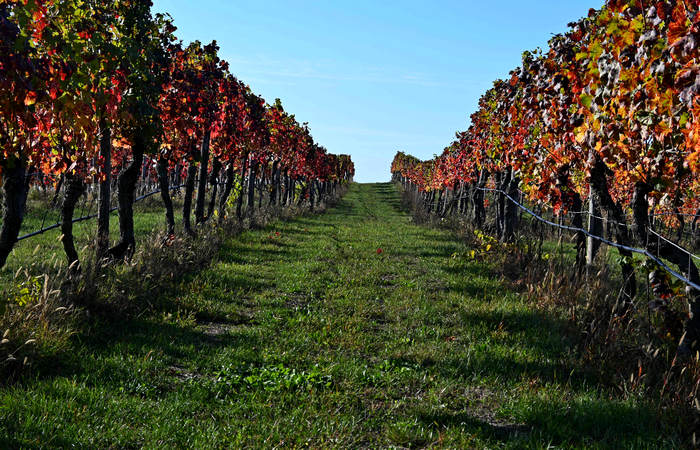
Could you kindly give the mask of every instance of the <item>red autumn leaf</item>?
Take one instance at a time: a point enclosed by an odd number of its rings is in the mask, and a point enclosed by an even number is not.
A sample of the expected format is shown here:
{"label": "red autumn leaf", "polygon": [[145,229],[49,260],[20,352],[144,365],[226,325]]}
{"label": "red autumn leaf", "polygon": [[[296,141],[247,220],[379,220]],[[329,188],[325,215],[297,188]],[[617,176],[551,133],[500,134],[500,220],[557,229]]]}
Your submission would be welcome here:
{"label": "red autumn leaf", "polygon": [[29,91],[26,95],[24,101],[25,106],[30,106],[36,103],[37,99],[37,93],[33,91]]}
{"label": "red autumn leaf", "polygon": [[684,6],[681,2],[673,11],[672,21],[669,25],[668,37],[669,43],[672,45],[684,35],[687,33],[689,22],[687,19],[686,11]]}

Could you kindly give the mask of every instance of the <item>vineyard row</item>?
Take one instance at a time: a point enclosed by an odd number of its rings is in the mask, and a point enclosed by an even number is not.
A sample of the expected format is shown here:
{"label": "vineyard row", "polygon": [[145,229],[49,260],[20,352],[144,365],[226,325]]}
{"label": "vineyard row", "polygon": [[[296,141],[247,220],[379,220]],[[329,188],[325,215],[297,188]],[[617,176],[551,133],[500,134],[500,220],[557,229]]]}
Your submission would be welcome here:
{"label": "vineyard row", "polygon": [[[496,189],[496,232],[502,241],[514,240],[518,207],[505,196],[516,198],[521,190],[529,203],[551,209],[558,214],[574,212],[571,226],[576,230],[576,267],[586,267],[586,233],[600,237],[601,216],[612,228],[614,244],[619,248],[624,297],[629,303],[637,293],[632,247],[678,268],[674,271],[689,282],[686,292],[689,313],[680,350],[688,354],[700,341],[700,289],[700,276],[689,252],[669,239],[659,239],[653,234],[654,222],[665,222],[668,227],[685,228],[685,217],[695,217],[690,228],[697,233],[697,217],[700,213],[700,3],[696,0],[608,0],[600,10],[590,9],[588,16],[570,24],[569,32],[552,37],[548,49],[524,52],[521,66],[510,73],[509,79],[499,80],[481,98],[468,130],[456,133],[456,140],[433,159],[425,162],[399,151],[391,165],[394,178],[418,191],[427,204],[440,203],[446,193],[465,192],[471,203],[471,217],[477,228],[485,225],[484,189]],[[589,227],[584,231],[583,212],[589,212]]]}
{"label": "vineyard row", "polygon": [[[206,221],[216,212],[223,219],[231,191],[247,189],[247,212],[253,214],[255,189],[259,190],[258,206],[262,205],[263,190],[269,193],[269,204],[288,205],[296,188],[313,205],[336,194],[338,185],[352,180],[355,168],[349,155],[334,155],[315,142],[306,123],[301,124],[284,109],[279,99],[270,104],[231,74],[227,62],[219,58],[216,41],[204,46],[198,40],[186,46],[173,35],[176,30],[169,16],[151,13],[151,2],[138,0],[0,0],[0,177],[4,202],[0,240],[0,268],[4,265],[18,238],[26,209],[27,197],[32,186],[48,187],[61,197],[60,225],[63,245],[70,265],[78,261],[72,230],[76,205],[88,188],[97,192],[97,214],[96,249],[99,256],[120,259],[132,253],[135,246],[133,208],[140,179],[156,180],[164,205],[168,234],[175,233],[171,183],[184,186],[183,219],[185,232],[193,235],[192,212],[197,225]],[[113,186],[117,192],[120,233],[118,242],[110,248],[109,219]],[[236,213],[242,219],[242,196],[238,195]]]}

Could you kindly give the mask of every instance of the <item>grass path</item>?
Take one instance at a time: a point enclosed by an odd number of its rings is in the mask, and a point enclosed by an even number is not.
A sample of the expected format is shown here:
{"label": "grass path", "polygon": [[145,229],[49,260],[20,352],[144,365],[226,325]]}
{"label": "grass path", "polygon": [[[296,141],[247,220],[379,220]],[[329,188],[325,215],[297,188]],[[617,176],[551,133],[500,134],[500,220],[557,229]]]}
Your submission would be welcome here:
{"label": "grass path", "polygon": [[0,389],[0,437],[8,446],[149,447],[423,447],[525,447],[555,446],[674,447],[674,441],[645,403],[616,400],[613,394],[590,385],[585,374],[566,365],[569,346],[563,321],[538,313],[491,275],[487,267],[466,257],[469,251],[448,232],[415,226],[401,209],[397,192],[388,184],[354,185],[340,205],[325,214],[283,222],[230,239],[211,268],[183,281],[179,296],[166,299],[170,310],[140,319],[99,325],[88,334],[76,337],[74,354],[19,385]]}

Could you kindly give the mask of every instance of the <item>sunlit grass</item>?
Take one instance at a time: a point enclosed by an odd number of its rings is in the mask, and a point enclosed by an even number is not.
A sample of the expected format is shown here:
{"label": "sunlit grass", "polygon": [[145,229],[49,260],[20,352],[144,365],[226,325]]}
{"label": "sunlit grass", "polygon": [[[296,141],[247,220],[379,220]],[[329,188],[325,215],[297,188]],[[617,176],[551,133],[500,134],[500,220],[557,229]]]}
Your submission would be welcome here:
{"label": "sunlit grass", "polygon": [[569,355],[576,343],[567,333],[566,323],[554,315],[541,312],[505,287],[486,264],[465,257],[470,251],[447,231],[417,227],[401,208],[397,193],[390,184],[354,185],[342,203],[325,214],[281,222],[228,240],[212,267],[182,280],[178,294],[159,299],[164,310],[136,319],[100,322],[74,340],[75,354],[18,385],[0,389],[0,436],[6,446],[148,447],[355,447],[538,448],[550,445],[561,447],[677,447],[679,443],[671,412],[660,413],[643,399],[625,399],[594,383],[593,368],[575,367]]}

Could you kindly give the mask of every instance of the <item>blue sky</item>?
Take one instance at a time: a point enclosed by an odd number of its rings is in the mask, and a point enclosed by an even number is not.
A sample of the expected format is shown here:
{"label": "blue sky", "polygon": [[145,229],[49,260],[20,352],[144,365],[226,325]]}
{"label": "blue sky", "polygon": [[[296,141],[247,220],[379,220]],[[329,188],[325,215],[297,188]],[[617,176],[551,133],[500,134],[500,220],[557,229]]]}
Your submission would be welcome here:
{"label": "blue sky", "polygon": [[552,34],[565,31],[567,23],[586,15],[589,8],[602,6],[604,0],[458,1],[322,1],[154,0],[156,11],[170,13],[178,29],[177,36],[185,42],[218,40],[221,56],[230,63],[231,72],[270,102],[279,97],[288,112],[295,114],[298,122],[308,122],[315,140],[331,152],[351,154],[356,165],[356,182],[388,181],[390,162],[398,149],[424,159],[432,157],[452,141],[455,131],[467,129],[469,116],[475,110],[479,98],[495,79],[506,77],[509,71],[518,66],[523,51],[545,46]]}

